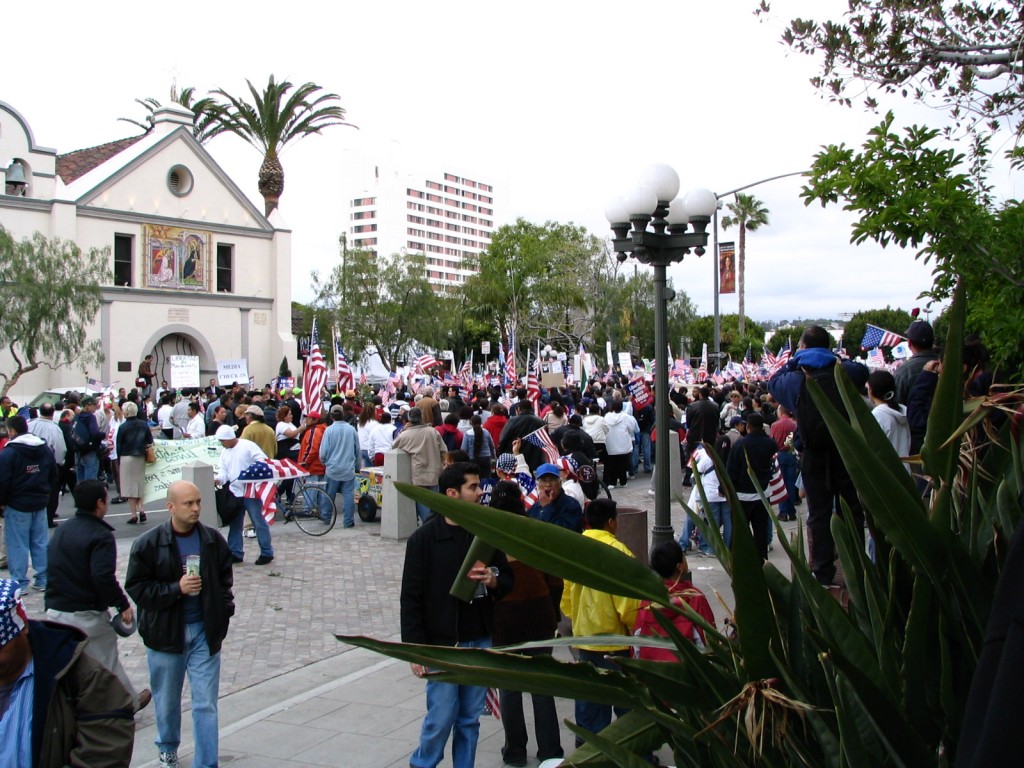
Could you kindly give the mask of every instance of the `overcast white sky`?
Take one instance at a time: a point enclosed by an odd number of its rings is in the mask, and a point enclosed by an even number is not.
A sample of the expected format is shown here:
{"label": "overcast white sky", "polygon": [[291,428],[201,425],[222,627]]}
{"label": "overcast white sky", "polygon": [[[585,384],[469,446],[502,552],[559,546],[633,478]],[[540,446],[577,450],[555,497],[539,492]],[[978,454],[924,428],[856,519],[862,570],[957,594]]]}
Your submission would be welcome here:
{"label": "overcast white sky", "polygon": [[[262,88],[271,73],[299,84],[310,80],[337,94],[359,131],[338,129],[297,142],[282,154],[287,180],[280,210],[293,230],[294,298],[310,300],[309,272],[334,265],[356,167],[396,141],[404,153],[495,184],[497,225],[522,218],[579,223],[602,237],[608,234],[603,211],[608,198],[625,190],[650,162],[666,162],[678,169],[684,189],[702,185],[720,193],[763,178],[805,169],[820,146],[840,142],[859,145],[879,116],[822,102],[807,82],[815,64],[781,46],[778,36],[790,17],[838,16],[845,4],[836,0],[774,0],[771,20],[754,18],[755,0],[720,0],[713,2],[582,0],[490,2],[212,3],[181,0],[157,7],[133,2],[6,4],[3,26],[26,46],[19,67],[5,66],[0,96],[26,117],[39,143],[63,153],[132,135],[134,128],[115,119],[143,115],[132,99],[152,96],[166,102],[171,84],[243,93],[246,77]],[[849,245],[850,217],[837,208],[804,207],[799,198],[800,178],[772,182],[751,190],[770,210],[771,224],[748,237],[746,313],[757,320],[828,316],[889,305],[910,309],[930,282],[928,268],[898,249]],[[220,136],[207,146],[213,155],[262,209],[255,182],[260,156],[234,136]],[[711,250],[701,261],[692,256],[670,273],[704,314],[713,311]],[[900,102],[897,120],[909,122],[937,117]],[[998,191],[1013,195],[1012,178],[994,178]],[[736,296],[722,296],[722,312],[736,312]]]}

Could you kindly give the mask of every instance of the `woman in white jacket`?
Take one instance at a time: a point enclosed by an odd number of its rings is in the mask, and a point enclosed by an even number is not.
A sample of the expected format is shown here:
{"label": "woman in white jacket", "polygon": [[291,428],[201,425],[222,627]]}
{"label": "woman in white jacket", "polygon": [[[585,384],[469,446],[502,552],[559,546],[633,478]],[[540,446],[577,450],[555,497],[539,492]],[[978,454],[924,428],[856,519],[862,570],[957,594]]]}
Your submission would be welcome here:
{"label": "woman in white jacket", "polygon": [[628,472],[633,446],[633,437],[640,431],[634,416],[623,412],[623,402],[617,399],[609,405],[609,411],[604,417],[607,424],[606,447],[607,457],[605,462],[604,483],[610,488],[618,484],[625,486],[628,480]]}

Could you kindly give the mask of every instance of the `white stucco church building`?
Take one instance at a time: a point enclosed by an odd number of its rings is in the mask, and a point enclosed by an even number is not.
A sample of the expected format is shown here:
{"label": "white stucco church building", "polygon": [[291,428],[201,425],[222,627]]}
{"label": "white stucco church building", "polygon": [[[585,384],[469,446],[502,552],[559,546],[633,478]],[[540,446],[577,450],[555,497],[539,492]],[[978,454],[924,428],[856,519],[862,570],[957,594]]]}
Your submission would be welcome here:
{"label": "white stucco church building", "polygon": [[[28,121],[13,108],[0,100],[0,223],[18,241],[36,233],[74,241],[82,249],[110,247],[109,278],[102,288],[102,303],[88,336],[101,342],[105,360],[87,374],[78,369],[38,370],[22,377],[9,394],[16,403],[24,403],[46,388],[83,385],[87,377],[131,388],[141,359],[153,353],[158,381],[170,378],[169,355],[198,356],[202,384],[217,375],[218,361],[247,360],[248,372],[261,385],[276,375],[281,358],[295,349],[291,328],[291,235],[274,212],[268,220],[191,135],[193,113],[176,104],[157,109],[152,130],[146,134],[64,154],[37,144]],[[0,350],[0,367],[8,363]]]}

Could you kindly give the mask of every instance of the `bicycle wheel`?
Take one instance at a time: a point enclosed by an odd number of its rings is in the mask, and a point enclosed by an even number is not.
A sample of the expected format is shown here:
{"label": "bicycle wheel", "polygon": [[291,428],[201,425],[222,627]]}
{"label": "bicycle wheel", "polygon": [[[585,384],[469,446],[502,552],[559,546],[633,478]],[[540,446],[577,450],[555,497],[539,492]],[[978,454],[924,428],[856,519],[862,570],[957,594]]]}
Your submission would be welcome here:
{"label": "bicycle wheel", "polygon": [[[313,536],[322,536],[328,532],[334,527],[337,517],[337,511],[333,501],[324,490],[314,487],[307,487],[297,490],[295,498],[291,503],[285,503],[286,520],[294,521],[303,532]],[[327,510],[329,518],[323,516],[323,510]]]}

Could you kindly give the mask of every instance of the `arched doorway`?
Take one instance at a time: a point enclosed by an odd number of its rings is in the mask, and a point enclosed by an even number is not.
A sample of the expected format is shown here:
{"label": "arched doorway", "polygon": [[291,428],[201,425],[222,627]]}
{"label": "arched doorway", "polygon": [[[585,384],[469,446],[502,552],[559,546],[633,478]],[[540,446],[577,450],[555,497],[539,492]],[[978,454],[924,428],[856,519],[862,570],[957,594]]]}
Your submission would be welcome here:
{"label": "arched doorway", "polygon": [[183,326],[168,326],[148,342],[144,349],[143,355],[152,354],[154,358],[153,365],[157,387],[161,386],[161,382],[169,379],[170,369],[168,357],[176,355],[198,356],[200,363],[200,386],[204,384],[207,378],[216,375],[216,362],[211,348],[206,340],[193,329]]}

